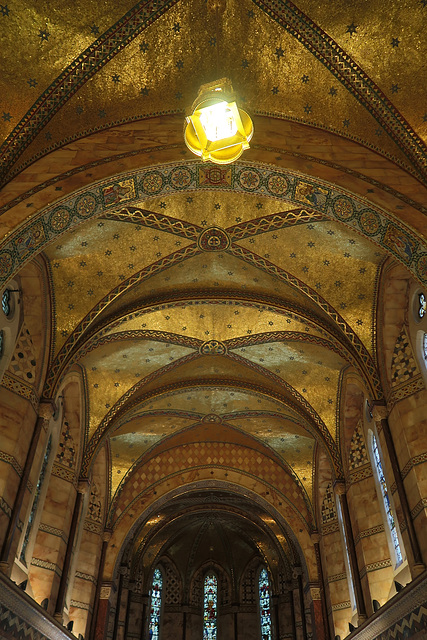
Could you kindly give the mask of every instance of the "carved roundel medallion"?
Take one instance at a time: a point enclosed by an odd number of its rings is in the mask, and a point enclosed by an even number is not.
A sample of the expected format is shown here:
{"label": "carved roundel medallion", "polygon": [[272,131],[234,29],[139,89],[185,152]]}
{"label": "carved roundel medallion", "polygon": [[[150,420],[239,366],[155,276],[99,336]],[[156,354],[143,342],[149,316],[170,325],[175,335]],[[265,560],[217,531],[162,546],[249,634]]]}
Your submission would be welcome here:
{"label": "carved roundel medallion", "polygon": [[200,248],[204,251],[222,251],[228,248],[230,241],[229,237],[223,229],[215,227],[212,227],[205,230],[200,234],[198,243]]}
{"label": "carved roundel medallion", "polygon": [[215,340],[211,340],[206,342],[201,345],[200,350],[201,355],[224,355],[228,352],[225,346],[222,342]]}

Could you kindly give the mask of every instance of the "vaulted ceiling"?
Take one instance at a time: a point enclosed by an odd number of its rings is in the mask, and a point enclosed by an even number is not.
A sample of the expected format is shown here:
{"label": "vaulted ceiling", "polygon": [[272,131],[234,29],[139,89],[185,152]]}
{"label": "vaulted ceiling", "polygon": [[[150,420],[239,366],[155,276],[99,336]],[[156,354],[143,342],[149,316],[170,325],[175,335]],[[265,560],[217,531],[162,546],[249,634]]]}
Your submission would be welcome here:
{"label": "vaulted ceiling", "polygon": [[[316,446],[325,449],[337,476],[343,473],[339,441],[340,392],[345,371],[355,371],[373,398],[382,396],[377,354],[376,316],[381,269],[389,256],[400,261],[421,281],[427,281],[425,236],[427,3],[423,0],[392,3],[336,0],[332,3],[229,0],[218,18],[205,1],[95,2],[27,1],[0,5],[0,38],[4,60],[1,77],[2,184],[0,228],[7,235],[0,258],[2,281],[42,250],[49,276],[53,324],[49,371],[44,394],[50,396],[71,367],[84,373],[88,423],[83,467],[88,470],[100,445],[108,441],[110,454],[110,497],[119,496],[128,478],[152,455],[155,447],[173,447],[178,436],[191,443],[201,424],[215,425],[222,437],[269,455],[289,474],[312,515],[315,511]],[[183,116],[202,83],[224,76],[231,78],[239,100],[255,119],[253,145],[237,165],[220,169],[197,162],[182,140]],[[206,519],[202,512],[189,526],[194,533]]]}

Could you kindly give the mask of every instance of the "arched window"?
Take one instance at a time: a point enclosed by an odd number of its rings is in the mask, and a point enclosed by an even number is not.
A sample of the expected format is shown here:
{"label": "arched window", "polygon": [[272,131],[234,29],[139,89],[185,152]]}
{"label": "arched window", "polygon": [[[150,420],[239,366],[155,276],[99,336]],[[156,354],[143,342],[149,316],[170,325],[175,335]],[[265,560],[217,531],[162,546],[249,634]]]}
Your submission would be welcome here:
{"label": "arched window", "polygon": [[217,612],[218,590],[218,582],[216,577],[212,572],[205,577],[204,584],[204,615],[203,636],[203,640],[216,640],[217,634]]}
{"label": "arched window", "polygon": [[374,434],[372,432],[371,442],[371,446],[373,458],[373,465],[382,499],[385,511],[386,521],[390,535],[395,558],[395,567],[399,566],[403,562],[403,557],[394,515],[392,509],[382,465],[377,440]]}
{"label": "arched window", "polygon": [[269,579],[267,570],[264,568],[260,571],[258,584],[259,588],[259,601],[260,613],[261,635],[262,640],[271,640],[272,636],[271,630],[271,613],[270,590]]}
{"label": "arched window", "polygon": [[149,631],[149,636],[150,640],[158,640],[162,599],[162,594],[163,578],[160,569],[156,569],[154,572],[153,577],[151,592],[150,614]]}

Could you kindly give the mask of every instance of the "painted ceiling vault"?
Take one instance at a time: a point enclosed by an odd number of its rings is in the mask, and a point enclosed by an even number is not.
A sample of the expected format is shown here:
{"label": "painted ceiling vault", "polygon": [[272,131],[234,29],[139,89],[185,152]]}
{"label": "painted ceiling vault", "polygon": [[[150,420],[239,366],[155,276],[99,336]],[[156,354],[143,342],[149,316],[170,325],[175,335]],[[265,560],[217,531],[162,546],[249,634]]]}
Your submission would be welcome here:
{"label": "painted ceiling vault", "polygon": [[[5,238],[0,251],[0,276],[6,283],[24,262],[41,253],[48,272],[53,320],[49,368],[44,395],[52,398],[69,371],[80,371],[84,377],[87,418],[83,468],[88,473],[100,448],[107,442],[110,460],[110,520],[120,517],[117,505],[143,464],[177,445],[206,441],[230,442],[267,456],[284,470],[296,487],[294,509],[304,509],[308,529],[315,530],[316,451],[324,449],[337,477],[343,476],[338,427],[342,381],[350,370],[362,380],[371,398],[381,399],[375,332],[379,281],[386,260],[394,259],[406,266],[420,282],[427,282],[426,214],[427,64],[427,1],[329,1],[229,0],[218,21],[205,0],[94,1],[29,0],[0,4],[0,42],[3,57],[0,90],[1,175],[0,229]],[[183,119],[201,84],[219,77],[230,77],[240,103],[255,119],[253,146],[236,165],[221,168],[199,162],[187,150],[182,139]],[[242,540],[241,557],[250,555],[256,537],[267,549],[268,536],[256,522],[246,536],[244,509],[234,518],[222,512],[217,533],[208,533],[213,524],[203,509],[187,522],[192,538],[201,529],[225,546],[223,531],[231,527]],[[150,535],[160,550],[172,528],[176,542],[169,542],[171,557],[180,557],[185,521],[164,509],[167,527]],[[146,535],[141,528],[135,549]]]}

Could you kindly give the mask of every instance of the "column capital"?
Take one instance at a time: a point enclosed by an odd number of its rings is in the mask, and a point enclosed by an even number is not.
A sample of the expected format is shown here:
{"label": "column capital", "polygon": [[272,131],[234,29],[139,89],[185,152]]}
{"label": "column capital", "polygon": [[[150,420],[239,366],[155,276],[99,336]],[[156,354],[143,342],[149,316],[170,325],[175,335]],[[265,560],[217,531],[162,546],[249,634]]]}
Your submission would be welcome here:
{"label": "column capital", "polygon": [[79,494],[80,493],[84,495],[87,493],[90,488],[90,482],[89,478],[79,478],[77,486],[77,490]]}
{"label": "column capital", "polygon": [[375,422],[379,422],[383,419],[387,419],[389,413],[386,405],[382,403],[380,403],[374,402],[372,409],[372,415]]}
{"label": "column capital", "polygon": [[321,535],[318,531],[311,533],[310,538],[314,545],[320,543],[321,537]]}
{"label": "column capital", "polygon": [[102,534],[102,538],[103,542],[109,542],[112,536],[112,532],[109,530],[104,530],[104,532]]}
{"label": "column capital", "polygon": [[38,416],[44,420],[49,421],[53,416],[55,412],[56,408],[54,401],[51,399],[43,399],[39,401],[38,412]]}
{"label": "column capital", "polygon": [[333,485],[335,493],[338,495],[345,495],[346,493],[346,488],[345,481],[343,480],[336,480]]}
{"label": "column capital", "polygon": [[302,576],[302,568],[299,566],[297,566],[293,568],[293,574],[292,574],[294,579],[295,579],[299,576]]}

